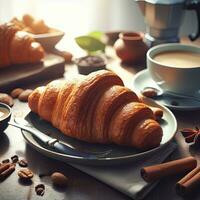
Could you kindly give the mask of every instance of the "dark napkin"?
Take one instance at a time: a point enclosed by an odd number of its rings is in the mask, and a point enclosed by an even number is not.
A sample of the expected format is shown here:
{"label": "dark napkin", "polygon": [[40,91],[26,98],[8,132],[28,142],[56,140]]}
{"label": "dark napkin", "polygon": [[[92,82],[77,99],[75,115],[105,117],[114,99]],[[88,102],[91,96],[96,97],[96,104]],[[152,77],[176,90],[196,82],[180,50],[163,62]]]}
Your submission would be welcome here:
{"label": "dark napkin", "polygon": [[158,182],[150,183],[145,182],[141,177],[140,174],[140,170],[142,167],[161,163],[175,150],[177,144],[171,143],[165,147],[145,158],[142,158],[139,160],[122,165],[100,166],[87,166],[74,164],[70,164],[74,167],[92,176],[114,188],[118,190],[136,200],[138,200],[142,199],[156,186]]}

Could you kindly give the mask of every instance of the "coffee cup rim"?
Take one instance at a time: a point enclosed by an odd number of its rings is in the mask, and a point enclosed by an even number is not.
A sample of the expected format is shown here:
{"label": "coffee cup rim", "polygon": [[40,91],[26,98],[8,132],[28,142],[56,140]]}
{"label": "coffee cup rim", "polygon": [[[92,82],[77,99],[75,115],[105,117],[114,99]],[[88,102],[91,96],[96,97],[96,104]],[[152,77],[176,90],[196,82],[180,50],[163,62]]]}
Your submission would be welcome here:
{"label": "coffee cup rim", "polygon": [[148,50],[146,56],[147,54],[147,59],[152,62],[160,66],[167,67],[167,68],[171,68],[183,70],[194,69],[199,69],[200,67],[200,65],[196,67],[186,67],[182,68],[170,65],[166,65],[156,61],[152,58],[156,55],[163,52],[167,52],[181,50],[191,52],[196,52],[200,53],[200,47],[196,45],[183,44],[177,43],[165,43],[167,44],[162,44],[152,47]]}
{"label": "coffee cup rim", "polygon": [[0,122],[4,122],[3,121],[11,116],[11,107],[4,103],[1,103],[0,101],[0,108],[6,108],[4,109],[8,110],[8,115],[3,119],[1,120],[0,118]]}

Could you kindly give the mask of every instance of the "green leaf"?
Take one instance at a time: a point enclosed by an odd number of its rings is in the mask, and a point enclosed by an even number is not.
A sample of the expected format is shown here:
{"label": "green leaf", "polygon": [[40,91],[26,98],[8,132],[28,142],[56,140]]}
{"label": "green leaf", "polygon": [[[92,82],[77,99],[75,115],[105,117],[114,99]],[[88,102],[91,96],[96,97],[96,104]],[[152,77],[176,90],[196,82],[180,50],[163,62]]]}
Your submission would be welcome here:
{"label": "green leaf", "polygon": [[105,36],[106,35],[102,32],[98,31],[93,31],[89,33],[88,32],[88,36],[94,37],[95,38],[101,41],[102,41],[102,40]]}
{"label": "green leaf", "polygon": [[105,44],[99,40],[93,37],[89,36],[81,36],[74,39],[76,40],[76,41],[79,46],[83,49],[90,52],[93,51],[104,51],[105,49]]}

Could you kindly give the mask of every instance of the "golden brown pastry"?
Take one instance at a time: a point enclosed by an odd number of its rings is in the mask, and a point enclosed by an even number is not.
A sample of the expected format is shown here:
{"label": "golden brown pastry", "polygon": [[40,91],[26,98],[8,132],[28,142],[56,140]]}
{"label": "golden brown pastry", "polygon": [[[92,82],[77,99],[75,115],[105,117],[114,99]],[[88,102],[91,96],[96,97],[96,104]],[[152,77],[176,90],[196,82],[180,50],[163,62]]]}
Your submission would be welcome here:
{"label": "golden brown pastry", "polygon": [[40,44],[34,41],[34,40],[28,33],[21,31],[19,31],[18,27],[14,25],[11,23],[5,23],[7,24],[0,25],[0,68],[8,66],[12,64],[19,64],[32,63],[39,62],[44,56],[44,50]]}
{"label": "golden brown pastry", "polygon": [[[27,14],[25,14],[24,16],[23,14],[22,21],[21,23],[25,25],[25,26],[29,26],[28,27],[32,25],[34,21],[34,19],[31,15]],[[19,20],[18,19],[18,21],[19,21]]]}
{"label": "golden brown pastry", "polygon": [[81,140],[93,143],[115,143],[115,144],[132,146],[141,149],[149,149],[157,146],[160,144],[162,137],[162,129],[158,122],[155,121],[155,117],[153,111],[139,99],[135,93],[129,89],[123,86],[123,82],[117,75],[112,72],[104,70],[101,70],[82,77],[75,80],[56,80],[51,82],[46,86],[36,88],[29,97],[28,101],[30,109],[44,119],[52,123],[52,125],[61,130],[64,134]]}
{"label": "golden brown pastry", "polygon": [[25,16],[24,14],[21,20],[17,18],[16,17],[11,20],[10,22],[16,25],[19,29],[19,30],[24,31],[35,34],[40,34],[49,33],[53,31],[54,31],[54,30],[50,28],[45,24],[44,20],[38,20],[34,19],[34,17],[29,14],[25,14]]}

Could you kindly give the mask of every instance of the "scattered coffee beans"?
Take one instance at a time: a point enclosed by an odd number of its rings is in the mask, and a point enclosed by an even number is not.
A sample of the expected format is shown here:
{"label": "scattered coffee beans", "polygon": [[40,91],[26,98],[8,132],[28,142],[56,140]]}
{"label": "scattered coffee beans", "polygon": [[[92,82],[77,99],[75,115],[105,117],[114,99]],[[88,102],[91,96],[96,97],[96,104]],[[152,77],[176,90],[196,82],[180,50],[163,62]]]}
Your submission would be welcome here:
{"label": "scattered coffee beans", "polygon": [[24,90],[21,88],[17,88],[12,90],[10,95],[14,98],[17,98]]}
{"label": "scattered coffee beans", "polygon": [[30,169],[26,168],[19,170],[18,173],[19,178],[20,178],[24,180],[29,180],[34,176],[32,171]]}
{"label": "scattered coffee beans", "polygon": [[28,166],[28,162],[24,159],[21,159],[18,163],[20,167],[27,167]]}
{"label": "scattered coffee beans", "polygon": [[10,163],[10,160],[9,159],[5,159],[1,162],[4,163]]}
{"label": "scattered coffee beans", "polygon": [[51,179],[54,185],[62,187],[67,186],[68,182],[68,178],[64,175],[63,174],[58,172],[55,172],[51,175]]}
{"label": "scattered coffee beans", "polygon": [[17,155],[15,155],[11,157],[11,159],[13,163],[17,163],[19,159]]}
{"label": "scattered coffee beans", "polygon": [[37,195],[42,196],[44,195],[45,191],[45,185],[43,184],[39,184],[35,186],[35,191]]}

